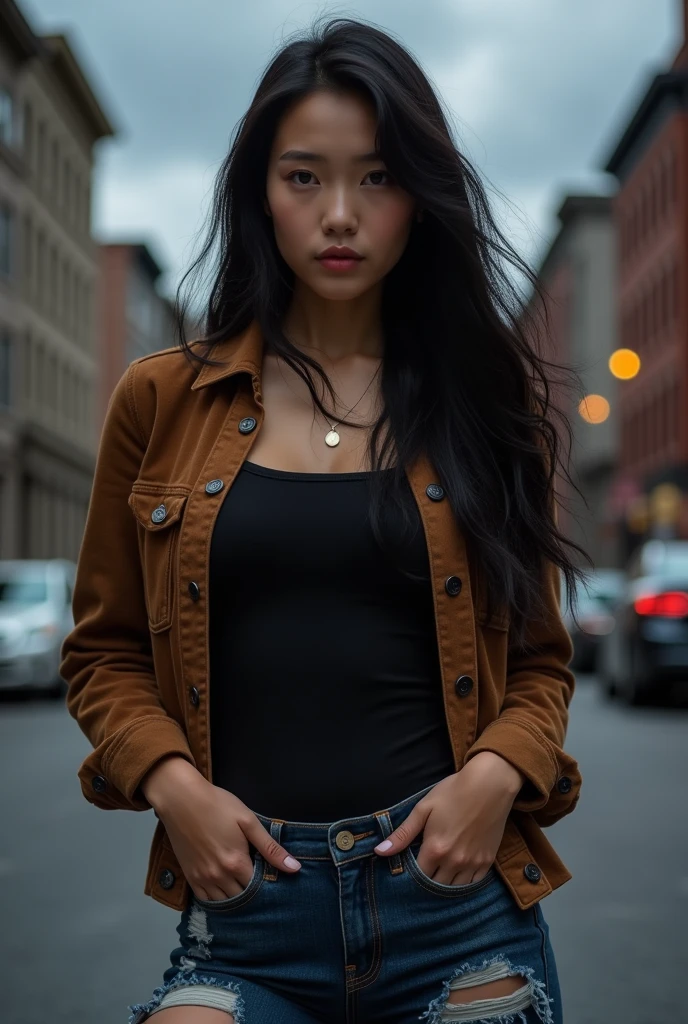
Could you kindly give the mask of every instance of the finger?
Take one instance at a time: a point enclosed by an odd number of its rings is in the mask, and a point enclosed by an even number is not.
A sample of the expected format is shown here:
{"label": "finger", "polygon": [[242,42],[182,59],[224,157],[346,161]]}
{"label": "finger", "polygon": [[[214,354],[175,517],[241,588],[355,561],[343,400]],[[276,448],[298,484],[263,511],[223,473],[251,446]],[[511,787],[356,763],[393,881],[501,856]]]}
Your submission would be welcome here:
{"label": "finger", "polygon": [[203,886],[197,885],[194,890],[199,899],[209,901],[223,901],[229,898],[230,893],[226,892],[217,885],[211,883],[207,883]]}
{"label": "finger", "polygon": [[388,856],[398,852],[406,847],[423,829],[429,813],[416,805],[406,819],[382,842],[374,848],[376,852],[384,856]]}
{"label": "finger", "polygon": [[[453,885],[463,885],[470,884],[471,882],[476,880],[474,869],[469,867],[453,875],[451,881],[444,884]],[[437,879],[440,881],[443,879]]]}
{"label": "finger", "polygon": [[270,834],[264,827],[258,818],[254,815],[247,825],[241,827],[245,835],[266,860],[273,866],[281,870],[293,873],[301,868],[300,862],[289,854],[287,850],[274,840]]}

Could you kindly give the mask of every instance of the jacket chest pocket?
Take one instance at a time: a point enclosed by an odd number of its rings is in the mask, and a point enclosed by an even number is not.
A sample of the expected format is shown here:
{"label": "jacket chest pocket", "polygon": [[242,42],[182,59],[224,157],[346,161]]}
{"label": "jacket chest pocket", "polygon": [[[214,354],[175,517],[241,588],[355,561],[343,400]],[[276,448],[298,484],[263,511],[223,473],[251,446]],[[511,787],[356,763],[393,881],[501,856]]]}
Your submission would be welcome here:
{"label": "jacket chest pocket", "polygon": [[158,633],[170,628],[172,620],[176,560],[183,513],[189,492],[182,493],[181,488],[162,489],[153,491],[150,485],[134,483],[128,503],[140,527],[139,537],[143,576],[149,628],[152,633]]}

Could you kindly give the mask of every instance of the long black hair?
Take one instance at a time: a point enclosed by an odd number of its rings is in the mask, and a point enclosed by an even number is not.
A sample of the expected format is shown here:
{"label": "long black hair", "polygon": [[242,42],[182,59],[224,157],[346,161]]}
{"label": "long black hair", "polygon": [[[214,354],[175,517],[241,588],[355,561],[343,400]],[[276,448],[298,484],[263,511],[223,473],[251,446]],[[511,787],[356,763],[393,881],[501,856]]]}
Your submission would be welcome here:
{"label": "long black hair", "polygon": [[[207,234],[201,251],[182,279],[177,297],[179,342],[189,359],[214,365],[213,347],[258,321],[268,349],[280,355],[308,385],[315,406],[326,416],[310,375],[317,372],[334,402],[334,391],[323,369],[288,340],[281,326],[292,297],[294,275],[280,255],[264,205],[269,154],[279,121],[294,102],[319,89],[356,93],[372,105],[377,117],[377,147],[392,178],[415,199],[424,212],[422,222],[414,223],[405,252],[383,283],[382,312],[385,343],[381,383],[383,409],[372,431],[368,451],[370,468],[391,470],[372,474],[371,520],[379,542],[384,546],[380,523],[386,500],[404,506],[405,469],[421,451],[430,458],[463,531],[486,593],[487,611],[509,608],[515,639],[524,641],[527,620],[542,613],[540,574],[545,559],[559,566],[570,593],[584,574],[567,552],[567,547],[588,555],[559,531],[555,517],[557,479],[563,476],[576,491],[563,458],[558,420],[571,447],[570,421],[552,399],[552,374],[565,387],[578,387],[573,373],[539,355],[543,322],[512,277],[515,271],[540,295],[536,277],[497,228],[478,174],[454,143],[439,99],[417,61],[394,37],[367,22],[345,18],[320,19],[281,48],[268,66],[217,175]],[[210,286],[199,339],[190,343],[183,330],[195,284],[208,273]]]}

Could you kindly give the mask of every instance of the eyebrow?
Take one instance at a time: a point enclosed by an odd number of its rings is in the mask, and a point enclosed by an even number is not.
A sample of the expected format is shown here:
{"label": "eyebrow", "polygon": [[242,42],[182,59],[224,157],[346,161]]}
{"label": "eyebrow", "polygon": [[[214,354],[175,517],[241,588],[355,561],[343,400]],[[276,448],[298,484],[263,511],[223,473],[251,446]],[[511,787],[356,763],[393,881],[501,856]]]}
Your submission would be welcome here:
{"label": "eyebrow", "polygon": [[[287,161],[302,160],[312,162],[323,162],[327,159],[325,156],[307,151],[299,150],[290,150],[281,155],[278,161]],[[379,152],[374,151],[372,152],[360,155],[353,158],[355,162],[371,162],[382,159]]]}

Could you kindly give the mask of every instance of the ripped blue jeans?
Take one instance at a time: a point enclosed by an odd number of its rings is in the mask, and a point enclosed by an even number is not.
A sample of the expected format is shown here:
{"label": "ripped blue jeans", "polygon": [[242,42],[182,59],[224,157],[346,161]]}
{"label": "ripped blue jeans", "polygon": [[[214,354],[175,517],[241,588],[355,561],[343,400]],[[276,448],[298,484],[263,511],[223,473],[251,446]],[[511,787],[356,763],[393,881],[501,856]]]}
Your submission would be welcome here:
{"label": "ripped blue jeans", "polygon": [[[129,1024],[140,1024],[168,1006],[206,1006],[226,1011],[239,1024],[410,1024],[419,1020],[435,1024],[562,1024],[561,998],[548,929],[539,904],[523,912],[493,867],[481,881],[455,886],[438,883],[423,873],[415,859],[423,839],[422,832],[402,854],[383,859],[372,849],[397,827],[432,785],[388,809],[331,823],[284,822],[257,815],[268,832],[303,864],[293,875],[274,868],[251,846],[255,872],[245,890],[223,901],[201,901],[192,895],[177,927],[180,945],[173,951],[161,985],[147,1003],[130,1006]],[[524,982],[511,995],[482,999],[476,986],[513,975]],[[452,991],[469,988],[472,1002],[448,1002]]]}

